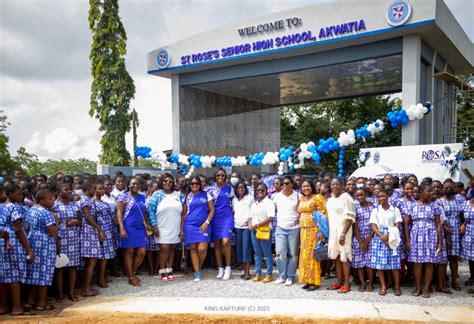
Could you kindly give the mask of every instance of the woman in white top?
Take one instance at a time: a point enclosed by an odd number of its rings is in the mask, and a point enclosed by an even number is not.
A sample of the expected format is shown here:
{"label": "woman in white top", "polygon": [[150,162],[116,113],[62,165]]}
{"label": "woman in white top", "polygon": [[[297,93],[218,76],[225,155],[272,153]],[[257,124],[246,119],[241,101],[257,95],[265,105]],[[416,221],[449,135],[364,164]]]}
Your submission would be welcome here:
{"label": "woman in white top", "polygon": [[299,195],[294,189],[294,182],[291,176],[286,176],[282,181],[283,190],[274,196],[273,201],[276,205],[278,214],[277,221],[277,225],[275,237],[276,243],[276,257],[279,276],[275,283],[279,284],[283,283],[287,286],[291,286],[295,280],[296,270],[298,263],[298,250],[300,243],[300,233],[298,206]]}
{"label": "woman in white top", "polygon": [[254,198],[248,194],[247,186],[243,180],[239,180],[235,185],[234,190],[236,194],[232,201],[232,205],[234,213],[234,222],[235,238],[236,246],[235,244],[237,262],[243,264],[244,270],[244,274],[240,277],[245,280],[250,280],[250,264],[252,256],[252,244],[249,227],[248,226],[248,221],[250,217],[250,208],[254,201]]}
{"label": "woman in white top", "polygon": [[387,290],[385,282],[384,270],[393,270],[394,286],[394,292],[395,296],[401,296],[401,291],[399,285],[399,270],[401,267],[401,261],[400,256],[397,252],[397,248],[398,244],[390,247],[390,237],[396,236],[394,233],[398,234],[398,242],[400,241],[399,228],[402,221],[401,213],[398,208],[391,205],[388,202],[389,195],[386,191],[382,190],[378,193],[378,206],[371,211],[370,222],[374,235],[371,242],[370,255],[370,267],[375,270],[378,270],[378,274],[381,285],[379,295],[384,296]]}
{"label": "woman in white top", "polygon": [[352,251],[351,247],[352,239],[352,223],[355,222],[355,209],[354,202],[351,196],[344,191],[343,181],[339,178],[333,178],[331,182],[331,188],[332,196],[328,200],[326,206],[328,214],[330,234],[329,232],[328,254],[329,258],[335,260],[338,282],[330,285],[329,290],[338,290],[338,293],[346,293],[351,290],[349,281],[350,271],[349,261],[352,261]]}
{"label": "woman in white top", "polygon": [[[263,182],[256,185],[255,190],[255,202],[251,205],[248,225],[251,232],[251,236],[253,247],[255,251],[255,261],[256,275],[252,282],[258,282],[262,280],[262,258],[264,255],[267,269],[267,275],[263,280],[264,283],[268,283],[272,281],[273,262],[271,248],[271,224],[275,214],[275,207],[272,201],[267,196],[266,198],[267,188]],[[270,234],[267,239],[269,240],[257,239],[257,230],[263,226],[270,226]]]}
{"label": "woman in white top", "polygon": [[149,202],[148,207],[150,218],[150,222],[154,229],[154,241],[159,244],[160,251],[159,258],[159,272],[160,280],[164,282],[175,280],[172,267],[173,266],[176,244],[181,241],[180,236],[181,217],[182,207],[181,201],[182,197],[180,192],[175,190],[175,182],[173,176],[168,173],[164,173],[158,186],[163,189],[154,192]]}

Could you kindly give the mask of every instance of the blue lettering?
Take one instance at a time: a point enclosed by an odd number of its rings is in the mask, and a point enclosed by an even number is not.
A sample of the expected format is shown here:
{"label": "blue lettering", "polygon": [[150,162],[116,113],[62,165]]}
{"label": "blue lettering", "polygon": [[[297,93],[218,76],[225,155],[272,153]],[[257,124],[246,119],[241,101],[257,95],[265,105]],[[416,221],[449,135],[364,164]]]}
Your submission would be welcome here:
{"label": "blue lettering", "polygon": [[326,27],[326,37],[334,36],[332,34],[332,30],[333,26],[329,26],[331,27]]}
{"label": "blue lettering", "polygon": [[360,20],[358,26],[357,31],[364,30],[366,30],[366,28],[364,20]]}
{"label": "blue lettering", "polygon": [[324,28],[321,28],[319,34],[319,38],[325,38],[326,36]]}

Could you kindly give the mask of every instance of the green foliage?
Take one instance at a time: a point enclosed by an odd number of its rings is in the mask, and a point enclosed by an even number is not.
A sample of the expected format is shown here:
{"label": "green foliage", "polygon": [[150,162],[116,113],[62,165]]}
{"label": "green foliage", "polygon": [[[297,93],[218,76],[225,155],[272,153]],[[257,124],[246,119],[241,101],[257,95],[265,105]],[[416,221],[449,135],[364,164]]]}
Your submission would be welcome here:
{"label": "green foliage", "polygon": [[125,66],[126,44],[127,39],[125,30],[119,16],[119,9],[118,0],[90,0],[89,21],[89,26],[93,35],[93,41],[90,54],[92,82],[89,114],[99,120],[100,124],[99,130],[103,132],[101,142],[102,150],[99,163],[103,164],[120,166],[129,165],[130,161],[130,154],[126,149],[125,134],[131,130],[131,122],[130,101],[134,98],[135,88],[133,80],[127,71]]}
{"label": "green foliage", "polygon": [[11,124],[7,120],[7,116],[5,115],[3,110],[0,110],[0,175],[3,176],[11,175],[14,170],[20,168],[18,164],[12,158],[9,152],[8,147],[9,138],[5,134],[6,129]]}
{"label": "green foliage", "polygon": [[[351,129],[355,130],[365,124],[383,118],[391,109],[400,109],[401,103],[399,99],[392,99],[388,96],[373,96],[344,100],[332,101],[307,105],[298,105],[281,108],[281,145],[287,147],[291,145],[296,146],[304,142],[314,141],[317,146],[317,141],[331,137],[338,138],[339,132]],[[378,136],[357,141],[354,145],[349,146],[345,153],[345,172],[357,169],[356,159],[360,148],[365,147],[393,146],[401,145],[401,128],[393,129],[389,126]],[[338,153],[334,152],[328,155],[322,154],[322,164],[318,166],[308,160],[301,172],[312,173],[325,170],[336,172],[337,168]]]}
{"label": "green foliage", "polygon": [[78,160],[66,159],[55,160],[49,159],[47,161],[41,162],[35,154],[28,153],[22,146],[17,152],[17,155],[13,158],[21,167],[25,174],[26,175],[33,176],[39,174],[43,174],[50,176],[60,172],[68,175],[85,174],[83,173],[95,174],[97,163],[84,158],[76,159]]}
{"label": "green foliage", "polygon": [[138,167],[154,168],[161,169],[161,163],[155,159],[151,158],[147,158],[147,159],[139,157],[138,160]]}

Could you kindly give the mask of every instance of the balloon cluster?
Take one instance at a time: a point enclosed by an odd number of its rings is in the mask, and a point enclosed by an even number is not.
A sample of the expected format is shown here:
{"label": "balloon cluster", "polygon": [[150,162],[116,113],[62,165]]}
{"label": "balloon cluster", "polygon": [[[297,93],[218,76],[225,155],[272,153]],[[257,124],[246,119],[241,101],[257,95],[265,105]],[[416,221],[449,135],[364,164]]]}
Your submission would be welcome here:
{"label": "balloon cluster", "polygon": [[278,168],[278,175],[281,175],[279,176],[283,175],[284,163],[285,162],[280,162]]}
{"label": "balloon cluster", "polygon": [[371,133],[373,137],[376,133],[382,132],[384,129],[385,128],[384,123],[382,120],[378,119],[378,120],[372,123],[367,126],[367,131]]}
{"label": "balloon cluster", "polygon": [[412,105],[406,110],[406,114],[407,114],[409,120],[422,119],[426,113],[427,114],[429,111],[429,109],[421,104],[421,103],[416,104],[418,105]]}
{"label": "balloon cluster", "polygon": [[356,137],[358,139],[359,139],[371,136],[373,134],[367,129],[369,125],[367,124],[366,124],[355,131]]}
{"label": "balloon cluster", "polygon": [[216,158],[216,166],[219,167],[228,167],[232,166],[231,159],[231,157],[223,156],[225,157],[220,157]]}
{"label": "balloon cluster", "polygon": [[244,156],[240,156],[236,157],[231,157],[231,162],[232,166],[238,167],[239,166],[243,166],[247,165],[247,158]]}
{"label": "balloon cluster", "polygon": [[347,133],[343,131],[341,132],[340,132],[338,140],[340,146],[348,146],[354,144],[356,140],[354,130],[350,129]]}
{"label": "balloon cluster", "polygon": [[407,111],[403,109],[398,110],[392,111],[387,113],[387,116],[390,122],[392,127],[395,128],[399,126],[400,125],[406,125],[409,121],[408,114],[407,116]]}
{"label": "balloon cluster", "polygon": [[291,155],[295,150],[296,149],[292,146],[288,147],[290,148],[281,148],[279,152],[280,154],[280,161],[287,161]]}
{"label": "balloon cluster", "polygon": [[319,152],[323,152],[323,153],[327,154],[332,151],[335,150],[339,149],[340,145],[339,142],[332,137],[331,137],[326,140],[322,139],[319,140],[319,144],[317,148]]}
{"label": "balloon cluster", "polygon": [[338,176],[339,178],[343,178],[344,168],[344,160],[345,150],[344,146],[341,146],[339,152],[338,169]]}
{"label": "balloon cluster", "polygon": [[146,158],[150,158],[152,157],[151,152],[151,148],[149,147],[141,147],[137,146],[135,150],[136,156],[139,157]]}

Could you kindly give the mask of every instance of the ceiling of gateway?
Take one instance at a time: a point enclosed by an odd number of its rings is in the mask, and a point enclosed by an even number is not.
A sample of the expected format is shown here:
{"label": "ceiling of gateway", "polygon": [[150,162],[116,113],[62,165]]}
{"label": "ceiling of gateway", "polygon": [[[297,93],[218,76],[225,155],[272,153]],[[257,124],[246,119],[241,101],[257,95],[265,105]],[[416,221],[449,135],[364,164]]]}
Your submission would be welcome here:
{"label": "ceiling of gateway", "polygon": [[301,70],[261,76],[200,84],[193,87],[203,90],[239,98],[260,102],[277,106],[309,102],[313,102],[360,96],[400,92],[402,83],[402,54],[378,58]]}

